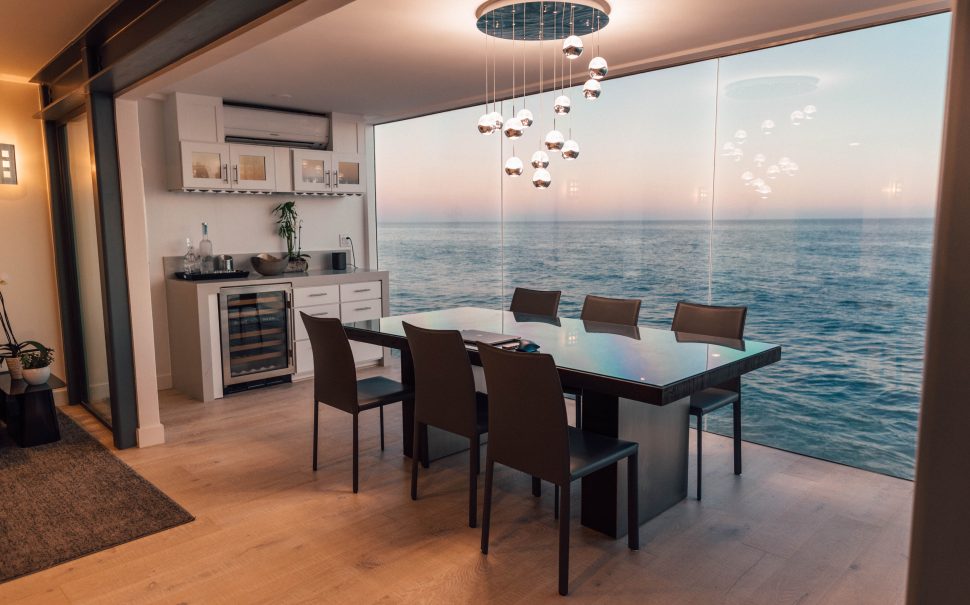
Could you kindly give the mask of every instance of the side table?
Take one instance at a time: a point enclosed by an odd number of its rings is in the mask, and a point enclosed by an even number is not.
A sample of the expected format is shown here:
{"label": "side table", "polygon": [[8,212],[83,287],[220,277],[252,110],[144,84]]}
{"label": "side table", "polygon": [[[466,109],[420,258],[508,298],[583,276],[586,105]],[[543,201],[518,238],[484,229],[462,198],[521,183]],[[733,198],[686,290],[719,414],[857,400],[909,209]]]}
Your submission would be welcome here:
{"label": "side table", "polygon": [[22,380],[11,380],[9,373],[0,373],[0,417],[6,424],[8,434],[21,448],[54,442],[60,440],[60,435],[52,390],[64,387],[65,383],[53,374],[45,385],[32,386]]}

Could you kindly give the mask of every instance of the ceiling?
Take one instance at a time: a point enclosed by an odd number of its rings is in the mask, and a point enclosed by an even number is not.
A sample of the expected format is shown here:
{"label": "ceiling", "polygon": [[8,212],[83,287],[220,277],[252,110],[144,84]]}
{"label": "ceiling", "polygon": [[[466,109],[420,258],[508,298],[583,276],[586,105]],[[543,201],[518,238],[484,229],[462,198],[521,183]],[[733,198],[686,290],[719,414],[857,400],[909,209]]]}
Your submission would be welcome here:
{"label": "ceiling", "polygon": [[5,0],[0,7],[4,24],[3,31],[0,37],[0,80],[27,81],[81,33],[104,11],[113,4],[116,0],[44,0],[27,2],[16,0]]}
{"label": "ceiling", "polygon": [[[311,111],[359,114],[376,123],[480,103],[484,93],[484,36],[475,28],[475,12],[481,0],[355,0],[329,13],[262,40],[221,61],[188,61],[174,70],[163,83],[134,90],[136,96],[176,90],[223,97],[227,100]],[[706,0],[612,0],[611,22],[601,35],[601,52],[610,62],[610,77],[675,64],[947,9],[947,0],[810,0],[782,2],[775,0],[734,0],[725,3]],[[499,97],[510,92],[511,41],[498,41]],[[530,84],[535,84],[538,68],[530,52]],[[582,68],[577,70],[576,83],[581,83]]]}

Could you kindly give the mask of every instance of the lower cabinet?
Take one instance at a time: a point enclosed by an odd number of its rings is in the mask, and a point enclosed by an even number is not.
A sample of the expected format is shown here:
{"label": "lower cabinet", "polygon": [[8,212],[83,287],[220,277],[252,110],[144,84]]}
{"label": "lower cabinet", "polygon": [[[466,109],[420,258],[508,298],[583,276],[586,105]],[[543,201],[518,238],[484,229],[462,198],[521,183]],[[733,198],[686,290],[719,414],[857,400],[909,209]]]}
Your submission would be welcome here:
{"label": "lower cabinet", "polygon": [[[331,317],[338,318],[345,322],[359,321],[381,318],[383,304],[380,281],[339,285],[339,289],[335,286],[294,288],[294,305],[296,372],[294,379],[305,379],[313,376],[313,361],[312,350],[306,329],[301,316],[301,312],[314,317]],[[383,347],[352,341],[350,342],[356,365],[365,365],[373,363],[383,358]],[[373,297],[360,301],[361,296]],[[323,300],[327,300],[327,304],[318,304]]]}

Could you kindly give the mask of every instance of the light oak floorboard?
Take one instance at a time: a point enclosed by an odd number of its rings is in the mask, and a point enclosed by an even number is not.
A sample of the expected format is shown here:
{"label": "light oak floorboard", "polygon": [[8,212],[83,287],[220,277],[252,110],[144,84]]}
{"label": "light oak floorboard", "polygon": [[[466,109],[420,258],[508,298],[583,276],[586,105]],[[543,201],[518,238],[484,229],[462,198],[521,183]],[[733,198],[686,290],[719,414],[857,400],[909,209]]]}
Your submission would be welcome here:
{"label": "light oak floorboard", "polygon": [[[467,453],[449,457],[420,472],[418,503],[409,500],[409,462],[401,453],[401,413],[398,405],[386,409],[386,451],[380,452],[377,410],[361,414],[360,494],[351,493],[351,417],[321,405],[320,470],[311,471],[312,383],[305,382],[238,394],[206,405],[170,390],[160,393],[166,445],[114,453],[196,516],[197,521],[0,585],[1,603],[513,603],[556,602],[557,536],[550,485],[539,500],[530,496],[530,478],[506,468],[496,467],[491,548],[487,558],[479,552],[480,530],[467,528]],[[705,501],[687,500],[641,527],[641,551],[629,552],[623,540],[614,541],[579,525],[579,483],[573,493],[570,599],[590,603],[740,604],[769,603],[899,603],[903,598],[912,493],[912,483],[751,444],[744,443],[744,476],[733,476],[731,440],[711,434],[705,436]],[[110,433],[83,410],[72,406],[63,410],[110,448]],[[393,369],[369,369],[360,376],[393,373]]]}

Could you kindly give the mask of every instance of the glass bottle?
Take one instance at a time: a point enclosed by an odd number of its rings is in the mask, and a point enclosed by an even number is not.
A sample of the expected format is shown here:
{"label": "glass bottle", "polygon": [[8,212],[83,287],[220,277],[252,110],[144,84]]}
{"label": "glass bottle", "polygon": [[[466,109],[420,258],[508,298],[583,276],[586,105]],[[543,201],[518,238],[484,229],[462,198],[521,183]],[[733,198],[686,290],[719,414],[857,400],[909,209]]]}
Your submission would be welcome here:
{"label": "glass bottle", "polygon": [[203,236],[199,246],[199,255],[201,263],[201,273],[212,273],[214,269],[213,248],[212,243],[209,239],[208,234],[208,225],[204,221],[202,224],[202,232]]}
{"label": "glass bottle", "polygon": [[199,264],[199,258],[194,249],[191,238],[187,237],[186,240],[186,252],[183,258],[183,272],[189,274],[198,273],[200,269]]}

